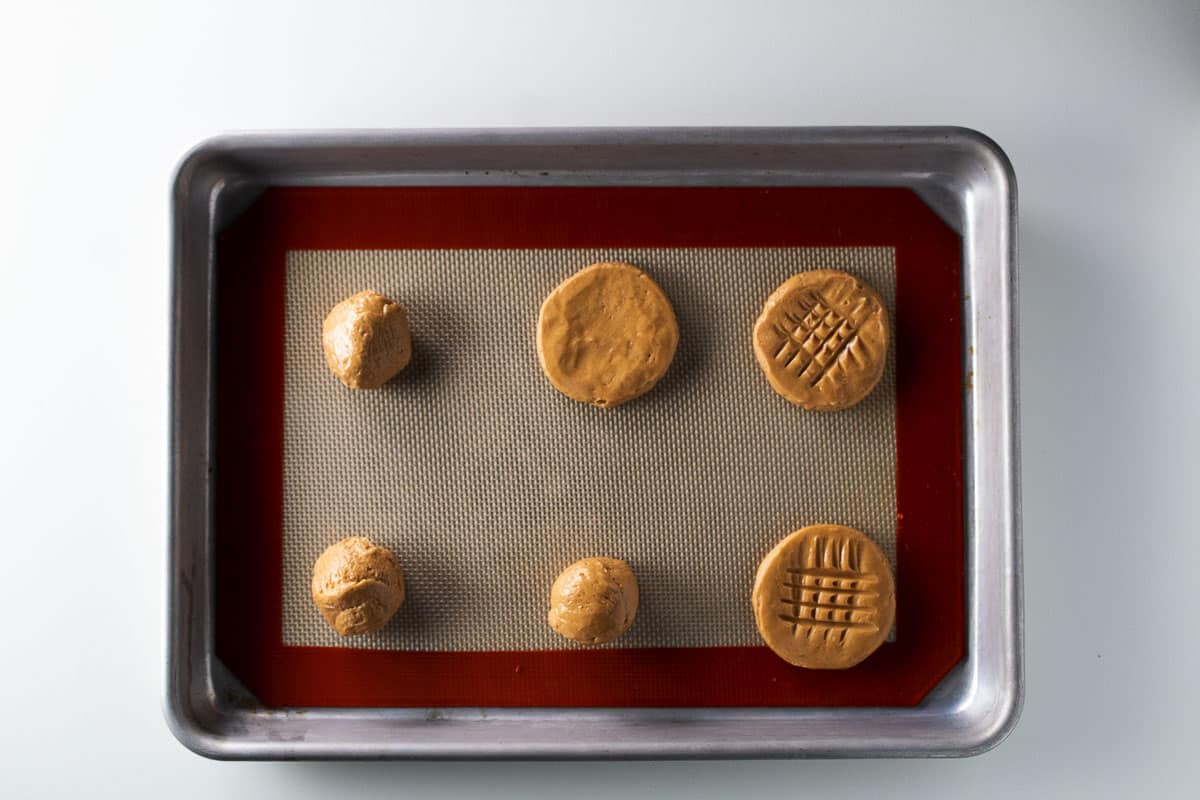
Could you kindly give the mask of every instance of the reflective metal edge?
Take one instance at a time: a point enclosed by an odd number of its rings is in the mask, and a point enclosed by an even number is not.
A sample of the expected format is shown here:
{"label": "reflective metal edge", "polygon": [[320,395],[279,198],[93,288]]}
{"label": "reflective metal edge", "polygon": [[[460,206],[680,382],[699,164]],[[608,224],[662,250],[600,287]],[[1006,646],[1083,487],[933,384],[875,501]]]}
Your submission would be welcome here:
{"label": "reflective metal edge", "polygon": [[[165,714],[170,728],[185,746],[207,757],[228,759],[455,758],[623,758],[965,756],[984,752],[1001,742],[1018,720],[1024,691],[1019,512],[1016,359],[1016,185],[1012,166],[999,146],[978,132],[960,128],[521,129],[247,134],[212,138],[195,147],[178,165],[172,189],[172,327],[170,493]],[[257,709],[212,653],[212,472],[213,244],[216,231],[270,185],[406,185],[886,185],[911,187],[963,237],[966,366],[975,376],[965,401],[967,456],[967,657],[917,708],[675,709]]]}

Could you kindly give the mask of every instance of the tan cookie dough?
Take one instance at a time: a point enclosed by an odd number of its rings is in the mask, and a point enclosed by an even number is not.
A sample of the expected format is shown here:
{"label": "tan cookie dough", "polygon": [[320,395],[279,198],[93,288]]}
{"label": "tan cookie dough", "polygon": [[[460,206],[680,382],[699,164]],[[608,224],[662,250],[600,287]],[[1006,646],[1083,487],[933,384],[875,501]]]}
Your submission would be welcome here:
{"label": "tan cookie dough", "polygon": [[537,349],[543,371],[556,389],[575,400],[597,406],[617,406],[649,391],[667,371],[675,352],[679,336],[676,318],[669,300],[655,281],[632,265],[614,262],[593,264],[565,280],[543,301],[537,331]]}
{"label": "tan cookie dough", "polygon": [[380,387],[404,368],[410,361],[412,350],[407,317],[403,306],[373,291],[363,291],[338,303],[329,313],[323,323],[323,348],[329,369],[350,389],[372,389]]}
{"label": "tan cookie dough", "polygon": [[324,551],[315,563],[311,587],[313,601],[330,626],[341,636],[352,636],[377,631],[386,624],[403,603],[405,596],[405,584],[402,570],[394,554],[386,548],[374,545],[365,537],[350,537],[337,542]]}
{"label": "tan cookie dough", "polygon": [[887,558],[875,543],[859,531],[839,525],[813,525],[790,534],[763,558],[756,576],[752,599],[757,627],[764,641],[776,654],[793,665],[816,669],[844,669],[860,663],[879,647],[892,628],[895,614],[894,582]]}
{"label": "tan cookie dough", "polygon": [[554,632],[582,644],[601,644],[613,641],[626,631],[633,622],[638,604],[638,589],[635,576],[627,563],[617,559],[599,557],[583,558],[572,564],[559,575],[551,588],[548,621]]}
{"label": "tan cookie dough", "polygon": [[775,391],[794,404],[810,410],[831,411],[849,408],[867,396],[883,376],[889,339],[888,315],[883,302],[873,288],[851,275],[837,270],[817,270],[797,274],[777,288],[766,302],[753,331],[753,342],[756,359]]}

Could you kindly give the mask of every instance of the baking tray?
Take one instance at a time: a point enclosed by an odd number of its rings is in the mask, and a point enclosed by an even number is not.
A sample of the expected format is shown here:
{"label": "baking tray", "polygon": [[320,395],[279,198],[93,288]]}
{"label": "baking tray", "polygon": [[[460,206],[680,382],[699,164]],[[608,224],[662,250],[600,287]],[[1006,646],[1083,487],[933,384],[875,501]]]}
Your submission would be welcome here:
{"label": "baking tray", "polygon": [[[411,132],[232,136],[205,141],[182,161],[174,184],[173,253],[172,494],[169,556],[166,714],[176,737],[198,753],[218,758],[555,757],[561,758],[971,755],[996,745],[1015,724],[1023,696],[1016,440],[1014,294],[1015,244],[1015,181],[1008,160],[995,144],[976,132],[955,128],[872,129],[673,129]],[[961,239],[962,410],[962,475],[963,657],[917,704],[861,707],[588,707],[266,707],[218,657],[214,629],[224,595],[214,556],[221,502],[216,331],[221,317],[217,238],[267,190],[282,187],[402,187],[901,187],[913,190]]]}

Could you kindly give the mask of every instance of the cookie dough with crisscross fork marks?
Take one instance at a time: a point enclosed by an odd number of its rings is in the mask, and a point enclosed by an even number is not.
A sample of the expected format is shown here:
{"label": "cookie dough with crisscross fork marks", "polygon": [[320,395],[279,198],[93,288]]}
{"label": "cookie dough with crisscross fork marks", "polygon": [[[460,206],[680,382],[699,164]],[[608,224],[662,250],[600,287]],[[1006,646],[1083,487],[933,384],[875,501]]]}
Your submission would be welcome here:
{"label": "cookie dough with crisscross fork marks", "polygon": [[776,392],[791,402],[807,409],[828,411],[844,409],[859,402],[875,387],[884,372],[889,336],[887,310],[875,290],[848,273],[835,270],[813,270],[793,276],[770,295],[755,326],[753,338],[756,359]]}
{"label": "cookie dough with crisscross fork marks", "polygon": [[813,525],[790,534],[766,556],[759,567],[752,598],[757,627],[769,647],[791,664],[811,668],[837,669],[851,667],[866,658],[884,641],[892,626],[895,610],[894,582],[887,559],[876,544],[859,531],[839,525]]}

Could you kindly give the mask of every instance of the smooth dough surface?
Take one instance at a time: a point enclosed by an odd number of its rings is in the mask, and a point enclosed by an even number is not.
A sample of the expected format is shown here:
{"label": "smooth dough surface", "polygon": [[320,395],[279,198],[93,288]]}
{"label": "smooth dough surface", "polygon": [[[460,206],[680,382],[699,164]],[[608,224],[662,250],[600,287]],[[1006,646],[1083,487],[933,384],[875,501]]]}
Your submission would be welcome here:
{"label": "smooth dough surface", "polygon": [[314,565],[311,588],[314,604],[331,627],[341,636],[352,636],[377,631],[387,623],[404,602],[405,584],[402,569],[394,554],[387,548],[374,545],[366,537],[349,537],[335,543],[325,550]]}
{"label": "smooth dough surface", "polygon": [[412,352],[410,335],[406,312],[402,305],[373,291],[363,291],[339,302],[324,319],[322,341],[327,363],[331,371],[350,389],[374,389],[380,387],[403,369],[410,361]]}
{"label": "smooth dough surface", "polygon": [[628,564],[622,560],[602,557],[588,557],[573,563],[558,576],[551,588],[548,621],[554,631],[567,638],[583,644],[603,644],[614,640],[626,631],[633,622],[638,607],[638,589],[635,576]]}
{"label": "smooth dough surface", "polygon": [[601,407],[617,406],[649,391],[666,372],[673,358],[679,338],[678,325],[671,304],[659,285],[638,268],[625,263],[609,262],[590,265],[561,283],[543,302],[537,329],[537,353],[546,376],[560,392],[578,401]]}
{"label": "smooth dough surface", "polygon": [[754,328],[753,343],[756,359],[774,390],[791,402],[808,410],[833,411],[848,408],[865,398],[878,383],[884,371],[889,340],[888,314],[881,298],[873,288],[848,273],[835,270],[815,270],[797,274],[778,287],[767,300]]}
{"label": "smooth dough surface", "polygon": [[879,647],[892,628],[895,614],[895,591],[891,569],[885,555],[871,539],[854,529],[838,525],[812,525],[792,533],[768,553],[759,566],[751,599],[757,627],[766,644],[779,656],[793,665],[817,669],[845,669],[860,663]]}

